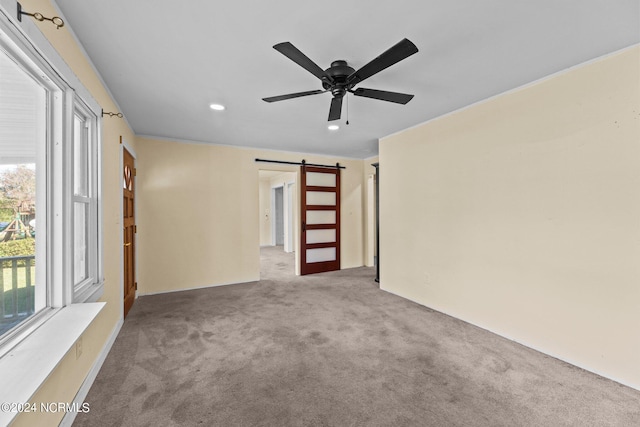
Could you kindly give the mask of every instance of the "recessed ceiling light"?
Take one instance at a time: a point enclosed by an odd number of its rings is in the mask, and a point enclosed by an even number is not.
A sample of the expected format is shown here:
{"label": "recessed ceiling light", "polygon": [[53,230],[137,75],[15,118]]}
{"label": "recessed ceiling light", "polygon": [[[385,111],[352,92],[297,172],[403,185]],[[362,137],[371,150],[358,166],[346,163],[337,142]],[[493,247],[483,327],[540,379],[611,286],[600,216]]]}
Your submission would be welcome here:
{"label": "recessed ceiling light", "polygon": [[225,110],[225,107],[223,105],[219,104],[218,104],[212,103],[214,104],[210,104],[210,108],[214,110],[219,111]]}
{"label": "recessed ceiling light", "polygon": [[330,125],[329,124],[328,129],[334,131],[339,129],[339,126],[337,125]]}

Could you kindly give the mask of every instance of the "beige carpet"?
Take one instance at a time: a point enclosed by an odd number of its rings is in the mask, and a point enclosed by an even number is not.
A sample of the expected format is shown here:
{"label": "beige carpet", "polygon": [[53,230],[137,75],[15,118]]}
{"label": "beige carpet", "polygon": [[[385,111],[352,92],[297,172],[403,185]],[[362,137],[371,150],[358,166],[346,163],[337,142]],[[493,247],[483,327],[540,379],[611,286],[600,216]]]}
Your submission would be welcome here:
{"label": "beige carpet", "polygon": [[463,322],[379,290],[374,280],[374,269],[360,268],[303,277],[293,276],[293,255],[283,253],[279,247],[262,250],[263,269],[261,282],[142,297],[137,300],[85,401],[90,403],[91,413],[78,415],[74,426],[509,426],[640,426],[640,396],[639,392],[534,351]]}

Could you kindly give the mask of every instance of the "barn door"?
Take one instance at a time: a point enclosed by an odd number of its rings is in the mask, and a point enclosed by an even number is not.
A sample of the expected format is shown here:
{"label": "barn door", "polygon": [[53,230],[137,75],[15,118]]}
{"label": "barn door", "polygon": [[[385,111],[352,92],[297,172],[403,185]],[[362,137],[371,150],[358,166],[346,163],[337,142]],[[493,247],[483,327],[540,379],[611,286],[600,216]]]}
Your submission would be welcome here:
{"label": "barn door", "polygon": [[302,275],[336,270],[340,270],[340,169],[306,166],[302,165],[301,170],[301,221],[302,225],[300,254],[301,258],[300,271]]}

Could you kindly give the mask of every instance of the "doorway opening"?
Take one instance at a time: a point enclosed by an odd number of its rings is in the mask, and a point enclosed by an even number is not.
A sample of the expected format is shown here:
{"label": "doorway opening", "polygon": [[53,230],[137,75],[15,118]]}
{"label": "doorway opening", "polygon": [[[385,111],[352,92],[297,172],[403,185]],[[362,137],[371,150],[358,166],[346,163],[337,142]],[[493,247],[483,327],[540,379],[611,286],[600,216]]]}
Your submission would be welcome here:
{"label": "doorway opening", "polygon": [[272,241],[275,246],[284,246],[285,236],[284,203],[284,185],[272,188],[272,195],[271,199],[272,203],[272,207],[271,211],[273,212],[272,219]]}
{"label": "doorway opening", "polygon": [[376,239],[376,215],[377,215],[375,207],[375,184],[376,178],[375,174],[369,174],[367,182],[366,223],[366,251],[365,266],[370,267],[374,267],[376,264],[376,260],[377,256],[375,243]]}
{"label": "doorway opening", "polygon": [[298,173],[295,168],[288,170],[259,170],[259,207],[260,229],[260,246],[261,278],[265,271],[274,268],[288,271],[292,274],[296,274],[296,251],[298,215],[296,182]]}

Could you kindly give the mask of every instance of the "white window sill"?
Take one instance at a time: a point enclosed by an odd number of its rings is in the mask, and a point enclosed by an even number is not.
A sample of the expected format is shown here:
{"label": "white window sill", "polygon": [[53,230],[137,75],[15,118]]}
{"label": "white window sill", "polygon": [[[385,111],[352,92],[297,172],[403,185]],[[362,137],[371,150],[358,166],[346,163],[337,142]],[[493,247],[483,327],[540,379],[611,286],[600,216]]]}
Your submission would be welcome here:
{"label": "white window sill", "polygon": [[[29,401],[58,365],[106,304],[103,302],[93,303],[73,304],[62,308],[21,342],[0,358],[0,403],[34,403]],[[10,412],[0,411],[0,425],[8,425],[16,416],[18,412]]]}

